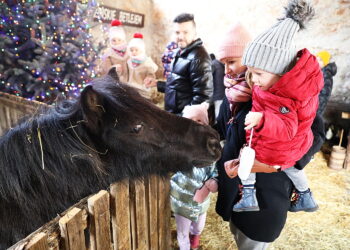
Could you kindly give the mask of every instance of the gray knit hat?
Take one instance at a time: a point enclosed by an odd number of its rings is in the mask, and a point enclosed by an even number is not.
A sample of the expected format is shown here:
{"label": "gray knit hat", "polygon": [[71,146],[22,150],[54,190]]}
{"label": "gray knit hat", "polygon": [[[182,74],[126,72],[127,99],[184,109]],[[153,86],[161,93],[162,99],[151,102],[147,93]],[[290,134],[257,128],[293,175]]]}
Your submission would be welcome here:
{"label": "gray knit hat", "polygon": [[311,20],[314,15],[314,10],[310,3],[303,0],[291,0],[285,9],[286,11],[285,17],[281,18],[277,23],[254,39],[247,47],[243,56],[243,65],[261,69],[268,72],[281,75],[287,72],[293,67],[297,53],[293,40],[296,33],[301,29],[305,29],[305,24]]}

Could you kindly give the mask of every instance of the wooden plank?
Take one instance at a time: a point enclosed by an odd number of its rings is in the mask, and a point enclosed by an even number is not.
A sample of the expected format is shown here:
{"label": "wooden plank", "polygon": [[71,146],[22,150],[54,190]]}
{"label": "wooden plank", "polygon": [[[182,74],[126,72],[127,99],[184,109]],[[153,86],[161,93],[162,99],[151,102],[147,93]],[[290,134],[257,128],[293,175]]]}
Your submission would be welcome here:
{"label": "wooden plank", "polygon": [[170,233],[170,218],[171,214],[170,209],[170,180],[167,178],[163,179],[160,179],[158,187],[158,230],[159,239],[158,243],[159,245],[159,249],[170,249],[171,236]]}
{"label": "wooden plank", "polygon": [[6,130],[6,124],[4,110],[4,106],[0,104],[0,136],[4,134]]}
{"label": "wooden plank", "polygon": [[137,239],[136,224],[136,206],[135,195],[136,197],[135,190],[135,181],[130,181],[129,184],[129,194],[130,218],[130,223],[131,229],[130,227],[131,236],[131,240],[132,250],[136,250],[137,245],[136,243]]}
{"label": "wooden plank", "polygon": [[109,194],[106,190],[101,190],[100,192],[88,199],[88,207],[90,218],[90,250],[104,249],[102,250],[108,249],[112,249],[110,229],[110,199]]}
{"label": "wooden plank", "polygon": [[350,171],[350,130],[347,138],[348,140],[348,142],[346,150],[346,157],[344,163],[344,168],[349,171]]}
{"label": "wooden plank", "polygon": [[11,109],[10,115],[11,123],[11,127],[13,127],[17,124],[18,120],[18,115],[17,115],[19,111],[17,110]]}
{"label": "wooden plank", "polygon": [[47,236],[45,233],[41,232],[34,236],[25,247],[24,249],[29,250],[44,250],[49,249],[48,246],[47,240]]}
{"label": "wooden plank", "polygon": [[9,130],[12,126],[11,121],[10,111],[11,112],[10,108],[6,106],[5,109],[5,116],[6,126]]}
{"label": "wooden plank", "polygon": [[140,181],[135,181],[135,196],[136,218],[136,232],[137,236],[136,245],[136,249],[147,249],[149,248],[148,231],[147,219],[148,213],[148,206],[146,206],[146,194],[145,181],[143,180],[138,180]]}
{"label": "wooden plank", "polygon": [[149,210],[148,214],[149,236],[149,243],[150,249],[155,250],[159,249],[158,244],[158,182],[160,181],[160,177],[154,175],[149,178],[148,183],[148,202]]}
{"label": "wooden plank", "polygon": [[131,241],[130,222],[130,217],[129,184],[129,180],[124,180],[124,181],[112,184],[110,188],[111,202],[112,231],[114,249],[117,250],[132,249]]}
{"label": "wooden plank", "polygon": [[4,104],[5,106],[9,106],[16,109],[20,110],[35,109],[38,107],[45,106],[50,106],[44,103],[32,100],[25,99],[25,98],[2,92],[0,92],[0,103]]}
{"label": "wooden plank", "polygon": [[84,223],[83,210],[82,210],[78,208],[74,207],[64,216],[59,220],[59,224],[61,232],[61,235],[65,249],[74,250],[86,249],[85,242],[84,230],[86,227],[86,223]]}
{"label": "wooden plank", "polygon": [[[0,101],[1,105],[5,106],[13,110],[18,110],[22,112],[22,113],[29,114],[34,113],[41,105],[36,105],[30,101],[27,103],[20,102],[19,100],[15,100],[5,99],[0,98]],[[46,105],[47,104],[42,104],[42,105]]]}

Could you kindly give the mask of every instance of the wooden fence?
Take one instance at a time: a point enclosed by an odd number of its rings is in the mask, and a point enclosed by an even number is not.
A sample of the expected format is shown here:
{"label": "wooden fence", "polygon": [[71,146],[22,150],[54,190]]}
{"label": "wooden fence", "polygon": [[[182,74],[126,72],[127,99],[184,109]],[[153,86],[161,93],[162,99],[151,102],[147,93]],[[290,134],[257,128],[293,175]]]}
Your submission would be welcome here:
{"label": "wooden fence", "polygon": [[[170,187],[168,179],[152,176],[147,179],[135,181],[126,180],[112,184],[108,190],[102,190],[96,194],[82,200],[22,240],[13,245],[10,249],[29,249],[33,250],[56,249],[121,249],[125,250],[132,249],[170,249],[170,212],[169,191]],[[27,100],[0,92],[0,135],[16,123],[24,115],[32,114],[45,105],[41,103]]]}
{"label": "wooden fence", "polygon": [[161,178],[157,176],[153,176],[142,181],[136,181],[130,182],[126,180],[111,185],[109,191],[103,190],[94,195],[84,199],[24,239],[14,245],[9,249],[29,249],[27,250],[64,249],[78,250],[87,249],[118,249],[122,250],[133,249],[170,249],[171,236],[170,235],[170,204],[168,199],[169,187],[169,180]]}
{"label": "wooden fence", "polygon": [[19,119],[26,115],[34,114],[40,108],[48,106],[36,101],[32,101],[19,97],[12,95],[6,93],[0,92],[0,136],[7,130],[17,123]]}

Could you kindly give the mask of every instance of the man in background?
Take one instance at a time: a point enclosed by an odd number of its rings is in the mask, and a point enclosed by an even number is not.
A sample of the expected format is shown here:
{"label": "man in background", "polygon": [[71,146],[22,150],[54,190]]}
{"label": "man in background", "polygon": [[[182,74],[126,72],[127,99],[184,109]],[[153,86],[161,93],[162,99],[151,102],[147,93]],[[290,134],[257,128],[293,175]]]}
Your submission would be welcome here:
{"label": "man in background", "polygon": [[196,26],[193,14],[184,13],[177,16],[174,20],[175,40],[179,48],[173,59],[170,73],[167,77],[166,83],[162,82],[157,82],[158,91],[165,92],[165,110],[180,116],[185,106],[190,105],[199,104],[206,101],[211,101],[213,89],[211,61],[210,57],[204,47],[200,38],[197,38]]}

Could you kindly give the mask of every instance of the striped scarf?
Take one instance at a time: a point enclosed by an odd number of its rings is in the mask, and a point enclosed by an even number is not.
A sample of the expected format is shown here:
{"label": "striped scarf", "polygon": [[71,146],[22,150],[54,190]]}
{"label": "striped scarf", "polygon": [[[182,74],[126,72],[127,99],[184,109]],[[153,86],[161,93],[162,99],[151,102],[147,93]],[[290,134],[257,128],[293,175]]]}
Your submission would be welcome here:
{"label": "striped scarf", "polygon": [[126,53],[126,45],[119,45],[117,46],[113,46],[112,48],[119,56],[124,57]]}
{"label": "striped scarf", "polygon": [[252,91],[245,79],[245,72],[244,72],[234,77],[233,77],[227,74],[224,78],[224,84],[226,88],[225,90],[225,94],[230,104],[231,112],[232,116],[234,117],[238,111],[241,103],[247,102],[251,99],[252,95]]}
{"label": "striped scarf", "polygon": [[137,67],[141,64],[146,60],[146,57],[144,56],[134,56],[136,57],[131,57],[131,61],[132,67],[136,68]]}

